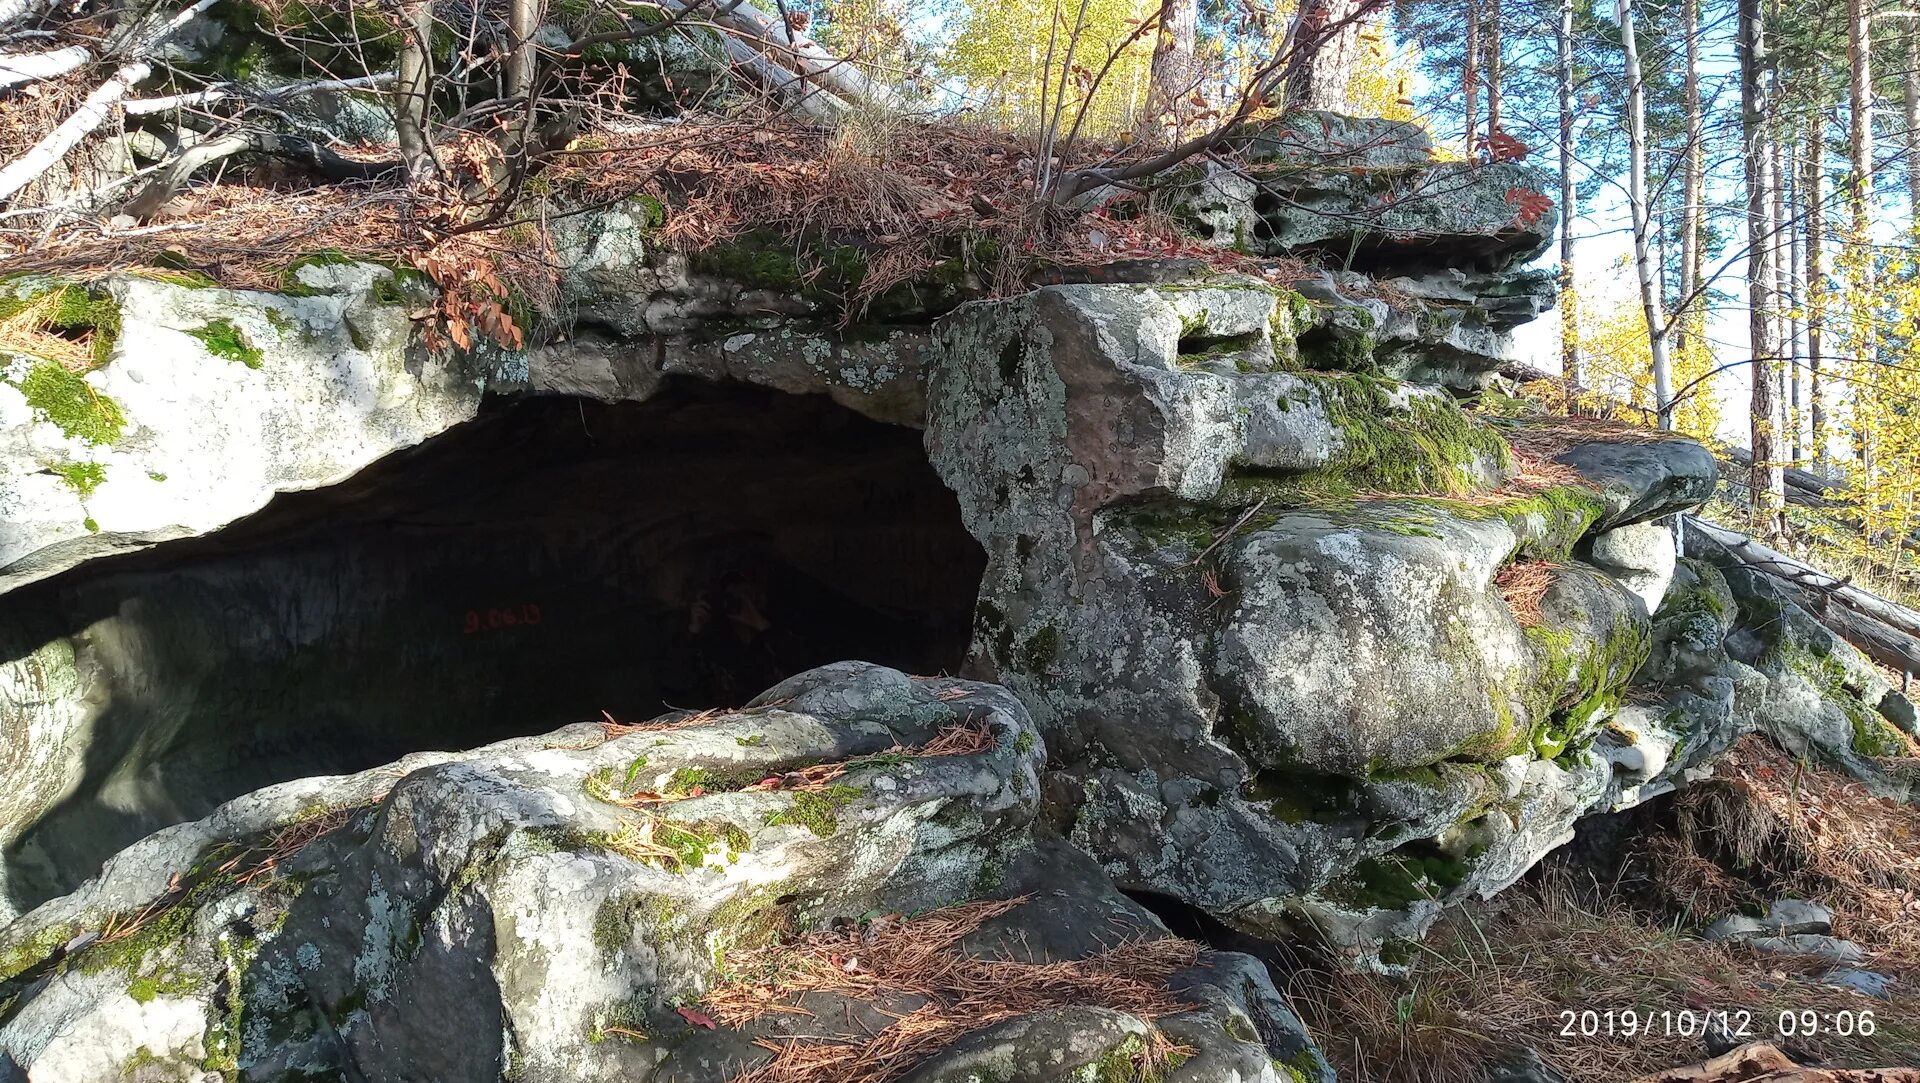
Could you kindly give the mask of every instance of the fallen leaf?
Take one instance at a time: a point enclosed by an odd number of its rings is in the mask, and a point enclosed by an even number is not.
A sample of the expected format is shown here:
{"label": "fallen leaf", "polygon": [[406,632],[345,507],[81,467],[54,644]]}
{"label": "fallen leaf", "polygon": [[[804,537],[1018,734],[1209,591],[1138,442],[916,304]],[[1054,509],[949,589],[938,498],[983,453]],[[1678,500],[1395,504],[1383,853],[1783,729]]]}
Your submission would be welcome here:
{"label": "fallen leaf", "polygon": [[705,1014],[695,1009],[680,1007],[675,1010],[690,1024],[710,1030],[716,1030],[716,1023]]}

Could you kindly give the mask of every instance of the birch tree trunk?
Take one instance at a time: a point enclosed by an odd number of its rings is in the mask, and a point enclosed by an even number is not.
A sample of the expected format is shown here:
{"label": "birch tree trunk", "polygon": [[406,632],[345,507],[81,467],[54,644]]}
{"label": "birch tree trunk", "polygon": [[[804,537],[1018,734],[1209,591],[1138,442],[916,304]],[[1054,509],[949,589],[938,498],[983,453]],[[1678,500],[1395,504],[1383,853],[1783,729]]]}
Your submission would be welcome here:
{"label": "birch tree trunk", "polygon": [[1197,73],[1196,54],[1197,0],[1162,0],[1145,109],[1136,125],[1135,138],[1150,145],[1170,145],[1185,137],[1188,98],[1193,91]]}
{"label": "birch tree trunk", "polygon": [[1574,237],[1577,192],[1573,174],[1576,152],[1573,43],[1574,0],[1561,0],[1557,44],[1559,116],[1560,220],[1561,354],[1563,378],[1570,389],[1579,387],[1581,380],[1579,350],[1579,326],[1578,296],[1575,290]]}
{"label": "birch tree trunk", "polygon": [[1775,390],[1778,346],[1772,310],[1776,303],[1772,285],[1776,225],[1772,220],[1770,132],[1771,89],[1769,70],[1772,60],[1767,45],[1761,0],[1738,0],[1738,57],[1741,81],[1743,158],[1747,192],[1748,273],[1750,353],[1752,357],[1750,418],[1753,461],[1750,489],[1756,532],[1766,540],[1784,533],[1784,469],[1778,458]]}
{"label": "birch tree trunk", "polygon": [[1826,308],[1824,182],[1825,127],[1823,110],[1817,106],[1810,111],[1803,153],[1804,180],[1802,188],[1806,217],[1805,249],[1807,304],[1807,364],[1809,379],[1811,461],[1817,471],[1828,455],[1822,372]]}
{"label": "birch tree trunk", "polygon": [[1629,170],[1629,198],[1632,223],[1634,259],[1649,342],[1655,388],[1655,402],[1661,429],[1672,429],[1672,380],[1662,296],[1651,253],[1651,230],[1647,188],[1647,135],[1645,113],[1645,86],[1638,56],[1632,0],[1616,0],[1616,17],[1622,33],[1625,66],[1628,79]]}

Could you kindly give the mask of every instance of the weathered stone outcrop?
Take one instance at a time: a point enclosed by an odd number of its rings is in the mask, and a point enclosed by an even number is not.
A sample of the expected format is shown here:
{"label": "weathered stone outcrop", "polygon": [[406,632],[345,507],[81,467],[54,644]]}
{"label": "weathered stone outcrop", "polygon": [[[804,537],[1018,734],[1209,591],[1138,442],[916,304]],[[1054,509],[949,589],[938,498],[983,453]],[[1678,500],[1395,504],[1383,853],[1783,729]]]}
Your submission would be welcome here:
{"label": "weathered stone outcrop", "polygon": [[1754,691],[1740,715],[1747,729],[1759,729],[1792,754],[1817,758],[1864,782],[1874,793],[1902,801],[1913,798],[1916,778],[1888,771],[1879,759],[1906,756],[1907,742],[1895,722],[1913,709],[1872,663],[1804,608],[1785,585],[1736,559],[1707,537],[1689,538],[1689,550],[1702,577],[1715,576],[1720,580],[1709,596],[1734,623],[1708,659],[1725,658],[1721,670]]}
{"label": "weathered stone outcrop", "polygon": [[[1589,746],[1650,649],[1647,570],[1611,576],[1585,555],[1618,570],[1633,525],[1691,504],[1712,490],[1713,460],[1688,440],[1635,447],[1660,469],[1598,469],[1581,485],[1521,482],[1499,431],[1438,394],[1369,377],[1279,371],[1290,314],[1285,293],[1222,282],[1203,288],[1061,287],[962,308],[941,325],[943,356],[930,381],[929,449],[990,557],[978,610],[974,663],[1028,703],[1062,766],[1051,783],[1056,819],[1125,886],[1174,895],[1244,928],[1273,935],[1302,920],[1363,944],[1415,928],[1444,897],[1499,889],[1557,844],[1608,789],[1611,769]],[[1516,560],[1555,566],[1536,619],[1522,623],[1495,582]],[[1577,446],[1560,457],[1564,466],[1611,458]]]}
{"label": "weathered stone outcrop", "polygon": [[[116,333],[102,365],[80,376],[49,359],[0,353],[0,593],[85,562],[215,530],[261,508],[275,493],[336,485],[380,458],[472,417],[494,371],[482,358],[432,354],[415,344],[407,299],[387,269],[358,263],[302,266],[295,293],[261,295],[123,275],[98,288]],[[10,298],[28,299],[62,284],[32,277],[0,286]]]}
{"label": "weathered stone outcrop", "polygon": [[[676,378],[746,383],[794,394],[821,394],[875,420],[916,427],[923,423],[926,329],[908,326],[847,333],[815,307],[794,300],[781,312],[774,293],[691,273],[684,257],[651,254],[627,211],[596,215],[592,244],[565,250],[578,331],[520,354],[483,346],[469,353],[426,350],[409,315],[423,303],[419,276],[373,264],[315,260],[296,263],[281,294],[227,290],[176,279],[118,275],[93,286],[112,347],[83,375],[46,358],[0,352],[0,594],[100,558],[213,532],[261,509],[274,495],[338,485],[375,462],[474,418],[487,394],[571,394],[606,402],[646,402]],[[32,277],[0,283],[0,299],[31,300],[48,290],[86,291],[52,279]],[[631,228],[630,250],[618,240]]]}
{"label": "weathered stone outcrop", "polygon": [[1172,173],[1154,197],[1197,238],[1221,247],[1261,256],[1302,256],[1344,268],[1297,287],[1310,298],[1337,306],[1348,337],[1394,375],[1421,382],[1472,388],[1513,355],[1509,331],[1553,306],[1556,291],[1550,270],[1524,268],[1550,244],[1555,229],[1546,175],[1523,163],[1439,161],[1426,130],[1409,123],[1300,112],[1252,126],[1238,142],[1239,161],[1214,160]]}
{"label": "weathered stone outcrop", "polygon": [[[1028,898],[963,943],[965,953],[1038,962],[1089,957],[1125,939],[1167,935],[1153,917],[1115,892],[1080,855],[1031,831],[1045,748],[1018,702],[1002,689],[848,663],[796,676],[739,710],[611,731],[589,723],[456,755],[422,755],[355,777],[305,780],[262,791],[128,848],[95,881],[12,924],[0,938],[0,1050],[37,1080],[198,1078],[205,1070],[240,1079],[324,1078],[480,1080],[725,1079],[773,1055],[755,1040],[863,1040],[919,1003],[810,993],[806,1015],[773,1013],[744,1028],[701,1029],[696,1006],[718,982],[781,980],[731,972],[730,955],[845,918],[920,910],[975,898]],[[1187,1053],[1165,1079],[1270,1081],[1332,1078],[1261,969],[1245,956],[1208,955],[1174,978],[1172,993],[1190,1007],[1157,1023]],[[1089,1006],[1026,1018],[972,1035],[907,1078],[958,1083],[1000,1065],[1005,1078],[1129,1079],[1149,1021]],[[914,753],[957,726],[980,737],[959,754]],[[829,784],[803,784],[792,772],[844,764]]]}

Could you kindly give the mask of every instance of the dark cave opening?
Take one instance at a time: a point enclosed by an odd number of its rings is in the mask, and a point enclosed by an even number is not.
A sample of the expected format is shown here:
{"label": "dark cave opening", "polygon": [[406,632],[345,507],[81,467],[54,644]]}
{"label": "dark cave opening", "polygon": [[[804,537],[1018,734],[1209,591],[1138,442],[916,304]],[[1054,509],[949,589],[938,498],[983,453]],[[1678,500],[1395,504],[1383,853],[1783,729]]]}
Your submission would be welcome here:
{"label": "dark cave opening", "polygon": [[120,848],[161,826],[202,816],[223,801],[276,781],[367,769],[413,751],[461,749],[603,715],[639,720],[669,709],[738,705],[793,672],[852,657],[924,674],[960,668],[985,557],[926,458],[918,431],[873,422],[820,397],[688,381],[639,404],[552,397],[489,401],[479,418],[326,489],[281,496],[261,512],[214,535],[83,568],[0,599],[0,663],[15,664],[54,641],[69,643],[79,687],[62,702],[0,703],[0,711],[66,715],[75,733],[67,748],[85,763],[60,800],[17,834],[5,851],[7,890],[21,908],[74,886]]}

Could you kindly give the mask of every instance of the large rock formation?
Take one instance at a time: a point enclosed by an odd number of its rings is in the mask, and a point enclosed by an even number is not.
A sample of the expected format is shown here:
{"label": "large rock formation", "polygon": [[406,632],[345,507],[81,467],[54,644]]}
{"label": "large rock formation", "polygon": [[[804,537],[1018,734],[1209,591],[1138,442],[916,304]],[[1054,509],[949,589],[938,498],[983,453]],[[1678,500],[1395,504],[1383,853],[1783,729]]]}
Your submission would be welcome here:
{"label": "large rock formation", "polygon": [[[1441,164],[1409,126],[1306,115],[1253,131],[1235,168],[1172,176],[1156,197],[1215,245],[1340,264],[1275,280],[1194,270],[1157,283],[1068,283],[987,299],[960,259],[877,297],[870,323],[843,327],[833,293],[762,236],[686,256],[652,243],[662,207],[644,200],[559,220],[560,291],[573,317],[524,350],[431,351],[411,323],[423,284],[409,272],[321,257],[295,263],[281,293],[235,292],[173,277],[6,281],[8,299],[60,294],[102,347],[96,365],[9,354],[0,381],[0,881],[13,922],[0,935],[0,1048],[34,1079],[723,1079],[805,1043],[862,1043],[902,1014],[970,1003],[952,989],[896,984],[803,990],[804,1015],[723,1011],[711,999],[750,986],[781,997],[799,944],[893,944],[902,914],[935,907],[957,959],[1071,962],[1103,975],[1175,923],[1231,939],[1307,937],[1391,968],[1446,903],[1503,889],[1591,815],[1634,805],[1700,776],[1736,737],[1756,727],[1904,797],[1910,783],[1876,762],[1907,704],[1791,597],[1702,545],[1677,565],[1664,519],[1713,493],[1715,461],[1693,441],[1474,410],[1471,398],[1511,348],[1505,333],[1552,301],[1550,280],[1522,267],[1549,239],[1527,167]],[[1297,1081],[1329,1075],[1260,963],[1164,945],[1125,991],[1036,999],[916,1052],[910,1079]]]}
{"label": "large rock formation", "polygon": [[[1661,589],[1616,553],[1642,522],[1703,501],[1715,483],[1715,462],[1697,443],[1675,439],[1612,454],[1578,443],[1558,455],[1564,478],[1546,483],[1523,471],[1495,424],[1466,413],[1446,396],[1358,375],[1287,372],[1289,296],[1256,284],[1223,281],[1181,288],[1063,286],[963,308],[942,325],[942,360],[929,387],[931,454],[990,556],[978,610],[974,665],[1020,694],[1041,723],[1060,769],[1050,781],[1061,826],[1126,886],[1175,896],[1251,931],[1278,936],[1302,920],[1372,946],[1389,930],[1416,932],[1444,898],[1499,890],[1551,848],[1609,791],[1610,769],[1589,747],[1649,650],[1649,606]],[[1523,623],[1496,583],[1517,562],[1550,569],[1551,585]]]}

